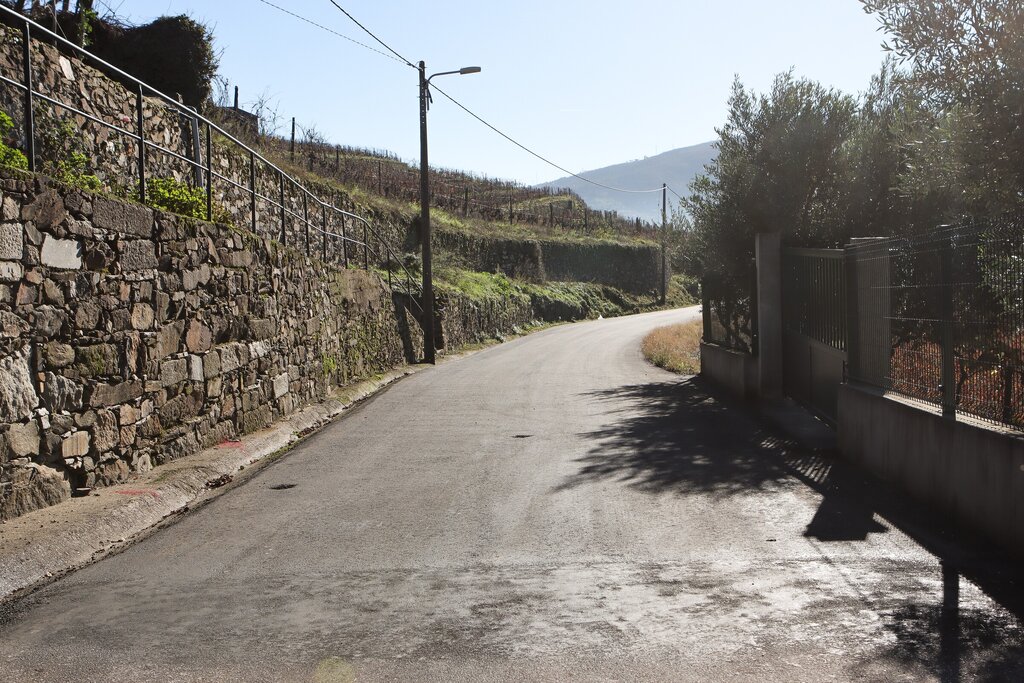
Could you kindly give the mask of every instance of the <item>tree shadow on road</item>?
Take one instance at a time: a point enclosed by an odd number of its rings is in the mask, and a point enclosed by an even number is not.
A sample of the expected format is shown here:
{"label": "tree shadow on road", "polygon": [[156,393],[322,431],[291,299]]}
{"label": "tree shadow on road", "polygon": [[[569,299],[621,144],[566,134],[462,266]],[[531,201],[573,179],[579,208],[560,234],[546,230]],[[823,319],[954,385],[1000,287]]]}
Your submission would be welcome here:
{"label": "tree shadow on road", "polygon": [[761,432],[753,422],[714,399],[693,379],[627,386],[586,394],[610,416],[608,426],[581,436],[598,443],[580,461],[580,471],[561,484],[560,491],[603,480],[619,481],[643,491],[654,493],[678,493],[701,492],[727,495],[761,489],[772,489],[789,477],[781,460],[764,457],[766,453],[781,454],[782,442]]}
{"label": "tree shadow on road", "polygon": [[[864,541],[870,534],[888,531],[886,523],[902,531],[935,557],[937,578],[942,583],[942,596],[932,604],[907,604],[881,614],[883,627],[893,636],[893,645],[850,667],[854,677],[885,677],[887,664],[947,683],[973,678],[980,680],[1024,680],[1024,593],[1019,562],[939,515],[925,509],[894,488],[836,457],[836,453],[807,451],[777,434],[742,406],[720,395],[696,377],[657,383],[629,385],[586,395],[609,416],[606,427],[581,435],[596,443],[579,461],[579,470],[555,488],[560,491],[600,482],[619,482],[645,493],[666,495],[708,494],[718,497],[783,490],[787,487],[806,486],[821,495],[821,502],[802,535],[817,542]],[[960,592],[961,580],[971,582],[1001,607],[997,614],[985,613],[962,603]]]}

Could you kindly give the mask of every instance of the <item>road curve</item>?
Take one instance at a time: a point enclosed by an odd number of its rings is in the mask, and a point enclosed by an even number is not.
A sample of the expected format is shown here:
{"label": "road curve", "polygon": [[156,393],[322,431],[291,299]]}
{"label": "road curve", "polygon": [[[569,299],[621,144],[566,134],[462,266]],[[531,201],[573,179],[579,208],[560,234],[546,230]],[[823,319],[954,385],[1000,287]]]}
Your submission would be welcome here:
{"label": "road curve", "polygon": [[643,362],[638,342],[653,327],[697,317],[694,308],[574,324],[546,330],[413,375],[330,426],[249,480],[145,541],[10,605],[0,616],[0,679],[24,681],[79,681],[624,680],[960,680],[1024,676],[1020,592],[987,550],[951,541],[887,490],[822,456],[793,450],[736,406],[711,397],[699,382],[666,373]]}

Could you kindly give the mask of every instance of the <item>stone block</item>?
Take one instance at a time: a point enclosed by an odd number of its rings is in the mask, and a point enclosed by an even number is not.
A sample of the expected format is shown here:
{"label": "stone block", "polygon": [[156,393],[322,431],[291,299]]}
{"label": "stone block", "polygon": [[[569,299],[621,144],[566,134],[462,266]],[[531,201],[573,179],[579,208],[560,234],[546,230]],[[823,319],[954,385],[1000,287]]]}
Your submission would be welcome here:
{"label": "stone block", "polygon": [[84,456],[89,453],[90,445],[90,437],[88,432],[84,431],[78,431],[64,437],[61,444],[61,454],[64,459]]}
{"label": "stone block", "polygon": [[197,382],[201,382],[205,379],[203,359],[202,356],[196,355],[190,355],[188,359],[189,361],[189,380]]}
{"label": "stone block", "polygon": [[76,368],[84,377],[112,376],[120,374],[119,354],[117,347],[112,344],[96,344],[80,347],[76,351]]}
{"label": "stone block", "polygon": [[7,445],[14,457],[32,457],[38,455],[40,451],[40,435],[38,426],[34,420],[29,422],[12,425],[7,433]]}
{"label": "stone block", "polygon": [[184,381],[188,378],[188,367],[186,359],[175,359],[160,362],[160,387],[165,387],[172,386]]}
{"label": "stone block", "polygon": [[107,452],[116,447],[120,444],[120,436],[116,416],[111,410],[98,410],[96,421],[92,428],[92,447],[95,453],[99,455]]}
{"label": "stone block", "polygon": [[123,405],[119,407],[119,420],[121,425],[130,425],[136,423],[139,418],[139,410],[133,406],[129,405]]}
{"label": "stone block", "polygon": [[39,403],[39,398],[32,379],[32,373],[29,362],[29,350],[26,346],[19,352],[0,358],[0,423],[20,422],[29,418]]}
{"label": "stone block", "polygon": [[72,380],[48,371],[44,376],[42,396],[46,408],[52,413],[58,413],[65,410],[73,411],[78,409],[82,404],[83,387]]}
{"label": "stone block", "polygon": [[9,260],[20,260],[23,256],[24,239],[22,227],[16,223],[9,223],[0,225],[0,259]]}
{"label": "stone block", "polygon": [[40,256],[41,264],[50,268],[68,270],[77,270],[82,268],[82,259],[80,243],[76,240],[58,239],[45,235]]}
{"label": "stone block", "polygon": [[219,376],[208,380],[206,386],[207,398],[215,398],[220,396],[223,390],[223,378]]}
{"label": "stone block", "polygon": [[134,445],[137,437],[137,428],[134,424],[121,427],[119,432],[120,444],[123,447],[130,447]]}
{"label": "stone block", "polygon": [[147,304],[142,303],[138,303],[133,305],[131,313],[131,322],[133,329],[140,330],[147,330],[153,327],[155,319],[154,311],[152,307]]}
{"label": "stone block", "polygon": [[124,234],[142,237],[152,237],[153,213],[151,209],[138,205],[113,200],[97,195],[94,200],[93,211],[93,222],[96,227]]}
{"label": "stone block", "polygon": [[142,383],[134,379],[116,384],[99,384],[93,387],[88,403],[93,407],[111,406],[123,403],[141,397],[143,393]]}
{"label": "stone block", "polygon": [[25,266],[15,261],[0,261],[0,282],[5,283],[15,283],[21,280],[25,272]]}
{"label": "stone block", "polygon": [[173,354],[178,353],[181,349],[181,340],[184,329],[184,323],[179,321],[163,325],[157,334],[155,343],[151,349],[151,356],[153,360],[159,360]]}
{"label": "stone block", "polygon": [[88,331],[96,329],[99,324],[101,316],[101,311],[98,305],[91,301],[81,301],[75,309],[75,325],[78,329]]}
{"label": "stone block", "polygon": [[242,365],[248,362],[248,354],[243,344],[235,343],[222,345],[217,348],[220,355],[221,373],[227,373],[239,369]]}
{"label": "stone block", "polygon": [[186,345],[189,351],[193,353],[203,353],[209,351],[212,347],[213,337],[210,328],[197,320],[193,320],[189,325],[186,335]]}
{"label": "stone block", "polygon": [[31,221],[36,227],[46,231],[52,230],[62,222],[66,216],[66,208],[63,200],[56,190],[48,188],[35,197],[31,203],[24,206],[21,211],[21,217],[23,221]]}
{"label": "stone block", "polygon": [[13,197],[5,196],[0,207],[0,218],[6,221],[12,221],[20,218],[20,207],[17,201]]}
{"label": "stone block", "polygon": [[203,370],[203,378],[208,379],[221,375],[221,357],[219,353],[215,351],[202,356]]}
{"label": "stone block", "polygon": [[169,401],[159,408],[158,412],[161,423],[166,426],[172,426],[197,415],[202,407],[203,403],[203,395],[197,391],[191,394],[182,394]]}
{"label": "stone block", "polygon": [[24,319],[8,311],[0,311],[0,337],[7,338],[17,338],[27,333],[31,327]]}
{"label": "stone block", "polygon": [[11,470],[10,494],[0,501],[0,520],[10,519],[32,511],[62,502],[71,497],[70,485],[57,470],[35,463],[30,463],[25,466]]}
{"label": "stone block", "polygon": [[44,357],[47,366],[51,368],[61,368],[69,366],[74,362],[75,356],[75,352],[73,347],[67,344],[55,341],[50,341],[44,347]]}
{"label": "stone block", "polygon": [[249,351],[250,359],[255,360],[266,356],[270,350],[270,344],[265,341],[260,341],[249,344]]}
{"label": "stone block", "polygon": [[121,271],[128,272],[155,269],[158,264],[154,243],[146,240],[131,240],[120,243],[121,256],[120,261]]}
{"label": "stone block", "polygon": [[289,392],[289,377],[287,373],[283,373],[273,378],[273,384],[274,398],[280,398]]}

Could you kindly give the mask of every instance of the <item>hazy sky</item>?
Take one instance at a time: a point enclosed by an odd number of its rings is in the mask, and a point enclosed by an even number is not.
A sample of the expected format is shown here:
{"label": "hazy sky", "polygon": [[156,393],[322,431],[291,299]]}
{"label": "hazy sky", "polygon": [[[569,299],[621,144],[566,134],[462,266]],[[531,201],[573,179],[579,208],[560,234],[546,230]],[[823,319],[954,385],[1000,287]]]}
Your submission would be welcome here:
{"label": "hazy sky", "polygon": [[[862,92],[883,61],[876,19],[864,13],[858,0],[629,0],[523,0],[499,2],[452,0],[335,0],[409,61],[425,60],[430,73],[478,64],[482,74],[438,78],[435,82],[476,113],[532,149],[576,172],[634,159],[714,139],[714,128],[723,122],[728,91],[735,74],[756,90],[766,90],[775,74],[788,69],[851,93]],[[389,149],[405,159],[418,159],[417,77],[415,70],[303,22],[255,0],[97,0],[100,12],[109,6],[136,23],[161,15],[186,13],[212,26],[222,52],[220,72],[240,87],[243,104],[264,91],[280,103],[280,115],[313,125],[335,143]],[[429,114],[431,163],[534,184],[565,175],[513,146],[438,96]],[[354,39],[379,47],[327,0],[271,0],[281,6]]]}

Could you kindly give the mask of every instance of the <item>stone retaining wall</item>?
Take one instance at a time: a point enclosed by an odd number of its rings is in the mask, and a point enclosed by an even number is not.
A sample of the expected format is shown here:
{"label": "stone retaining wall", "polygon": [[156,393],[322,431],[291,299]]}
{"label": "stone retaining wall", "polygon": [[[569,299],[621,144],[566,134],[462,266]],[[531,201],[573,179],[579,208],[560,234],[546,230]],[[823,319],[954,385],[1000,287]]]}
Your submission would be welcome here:
{"label": "stone retaining wall", "polygon": [[646,244],[627,245],[602,241],[580,242],[549,239],[529,240],[517,240],[477,235],[453,231],[438,230],[433,235],[436,250],[450,252],[469,269],[485,272],[502,272],[508,276],[535,281],[586,282],[603,284],[635,294],[660,294],[661,260],[660,247]]}
{"label": "stone retaining wall", "polygon": [[188,219],[57,185],[47,179],[9,170],[0,171],[0,520],[61,500],[89,488],[122,481],[133,473],[266,426],[299,406],[326,396],[334,386],[356,381],[404,363],[421,342],[418,331],[377,276],[363,271],[338,269],[245,231]]}

